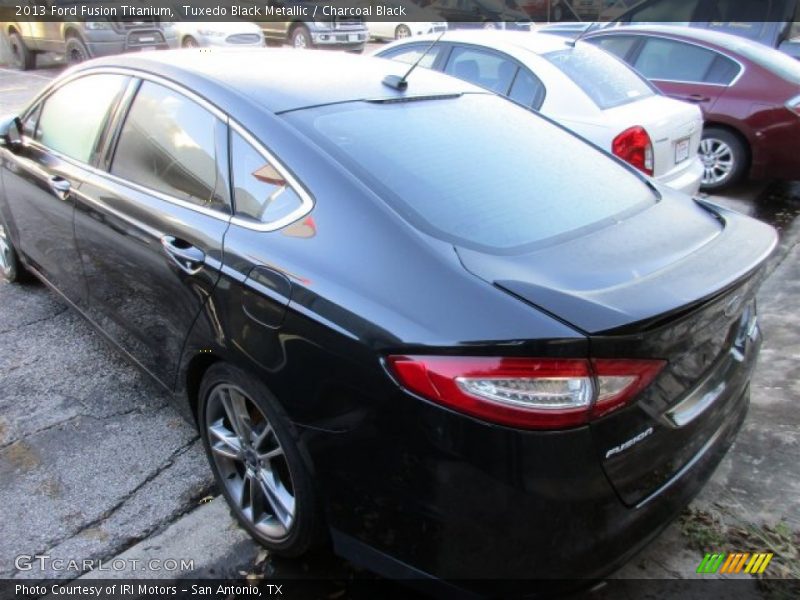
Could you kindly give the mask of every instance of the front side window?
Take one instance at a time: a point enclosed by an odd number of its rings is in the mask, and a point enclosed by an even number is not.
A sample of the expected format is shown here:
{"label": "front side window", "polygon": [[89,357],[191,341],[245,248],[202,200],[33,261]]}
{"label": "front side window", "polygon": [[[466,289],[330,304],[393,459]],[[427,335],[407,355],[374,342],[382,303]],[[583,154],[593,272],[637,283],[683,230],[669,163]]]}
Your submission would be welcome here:
{"label": "front side window", "polygon": [[456,77],[470,82],[500,94],[507,95],[518,68],[516,63],[496,53],[473,48],[455,46],[446,65],[445,72]]}
{"label": "front side window", "polygon": [[29,136],[35,133],[34,138],[46,147],[69,157],[86,163],[90,162],[100,134],[106,123],[110,111],[129,78],[122,75],[98,74],[86,76],[63,85],[45,99],[38,120],[26,120],[25,134]]}
{"label": "front side window", "polygon": [[173,90],[144,80],[131,106],[121,133],[112,164],[111,173],[121,178],[176,198],[202,206],[220,208],[228,206],[217,193],[218,171],[215,139],[221,126],[216,117],[193,101]]}
{"label": "front side window", "polygon": [[231,135],[232,176],[234,191],[234,203],[236,215],[264,223],[276,223],[291,215],[301,207],[302,201],[283,176],[268,159],[235,131]]}
{"label": "front side window", "polygon": [[28,115],[23,122],[22,127],[22,134],[29,138],[34,139],[36,134],[36,127],[40,114],[42,105],[38,104],[34,109],[30,111]]}
{"label": "front side window", "polygon": [[604,50],[611,53],[624,60],[638,39],[633,36],[626,36],[608,35],[595,38],[590,38],[587,41],[598,46]]}

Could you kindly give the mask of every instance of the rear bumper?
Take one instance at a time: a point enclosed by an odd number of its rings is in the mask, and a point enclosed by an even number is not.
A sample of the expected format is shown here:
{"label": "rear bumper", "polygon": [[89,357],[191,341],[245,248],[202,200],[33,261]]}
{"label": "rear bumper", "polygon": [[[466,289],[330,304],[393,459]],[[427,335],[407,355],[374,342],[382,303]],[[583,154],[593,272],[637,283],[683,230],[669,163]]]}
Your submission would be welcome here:
{"label": "rear bumper", "polygon": [[746,415],[749,396],[747,388],[737,390],[727,418],[686,468],[648,500],[634,507],[626,507],[610,485],[596,457],[592,435],[587,427],[561,432],[524,432],[486,425],[427,404],[398,392],[390,404],[404,408],[396,413],[366,420],[369,424],[347,433],[329,434],[308,431],[309,452],[327,491],[328,518],[336,552],[353,562],[392,578],[443,579],[460,586],[503,595],[498,586],[507,585],[509,593],[537,589],[530,582],[546,580],[584,584],[609,574],[635,554],[676,517],[703,486],[729,448]]}
{"label": "rear bumper", "polygon": [[703,166],[700,158],[695,158],[689,167],[670,173],[658,178],[660,183],[678,191],[691,195],[695,195],[699,190],[703,174]]}

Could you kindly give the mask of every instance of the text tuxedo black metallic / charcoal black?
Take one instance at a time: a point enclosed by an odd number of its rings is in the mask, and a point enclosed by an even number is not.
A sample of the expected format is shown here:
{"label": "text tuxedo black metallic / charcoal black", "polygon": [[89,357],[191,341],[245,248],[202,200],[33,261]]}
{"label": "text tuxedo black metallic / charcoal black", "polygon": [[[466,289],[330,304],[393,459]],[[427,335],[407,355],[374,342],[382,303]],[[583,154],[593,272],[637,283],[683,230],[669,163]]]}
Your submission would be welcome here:
{"label": "text tuxedo black metallic / charcoal black", "polygon": [[749,381],[761,341],[754,298],[776,235],[769,225],[661,187],[548,120],[461,81],[422,69],[413,72],[404,91],[380,83],[388,75],[403,75],[409,67],[387,60],[292,50],[166,52],[95,60],[68,71],[2,127],[0,266],[9,281],[31,273],[44,280],[167,389],[200,429],[213,472],[242,526],[269,548],[294,556],[329,536],[337,553],[385,574],[436,578],[514,580],[602,577],[629,558],[679,513],[710,475],[746,417]]}

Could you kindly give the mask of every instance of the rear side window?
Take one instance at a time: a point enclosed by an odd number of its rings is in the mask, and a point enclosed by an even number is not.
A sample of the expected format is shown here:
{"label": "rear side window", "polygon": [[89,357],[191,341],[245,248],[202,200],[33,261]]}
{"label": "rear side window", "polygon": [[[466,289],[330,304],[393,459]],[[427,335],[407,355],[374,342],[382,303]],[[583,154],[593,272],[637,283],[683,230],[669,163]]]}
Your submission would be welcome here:
{"label": "rear side window", "polygon": [[250,144],[238,133],[232,130],[231,138],[232,174],[234,190],[234,203],[236,215],[264,223],[277,223],[287,218],[301,208],[303,201],[276,167],[271,164],[270,160]]}
{"label": "rear side window", "polygon": [[618,219],[656,203],[656,197],[640,177],[580,138],[502,98],[487,94],[466,94],[456,98],[381,104],[356,102],[306,109],[287,114],[285,118],[307,135],[416,228],[453,244],[498,254],[516,253],[614,223]]}
{"label": "rear side window", "polygon": [[609,35],[596,38],[590,38],[587,41],[598,46],[604,50],[611,53],[624,60],[638,39],[633,36],[613,36]]}
{"label": "rear side window", "polygon": [[430,44],[418,44],[413,46],[405,46],[401,48],[391,50],[385,53],[381,54],[381,58],[387,58],[409,64],[413,64],[425,53],[424,57],[418,65],[427,68],[432,68],[442,48],[441,46],[435,46],[429,49]]}
{"label": "rear side window", "polygon": [[520,68],[513,83],[508,97],[512,100],[526,107],[537,109],[541,107],[545,97],[545,89],[541,81],[526,69]]}
{"label": "rear side window", "polygon": [[44,101],[37,123],[35,119],[25,124],[25,135],[30,135],[35,125],[35,139],[47,147],[66,156],[84,162],[90,162],[96,146],[99,135],[105,126],[110,109],[123,89],[128,77],[121,75],[100,74],[86,76],[68,83],[58,89]]}
{"label": "rear side window", "polygon": [[596,105],[602,109],[612,108],[655,95],[653,88],[627,65],[605,52],[591,45],[579,44],[575,47],[548,53],[543,56],[560,70],[588,95]]}
{"label": "rear side window", "polygon": [[633,65],[641,74],[649,79],[683,82],[729,84],[740,71],[736,63],[714,51],[691,44],[660,38],[648,38]]}
{"label": "rear side window", "polygon": [[112,174],[129,181],[182,200],[206,207],[227,207],[227,203],[216,194],[218,175],[215,139],[221,125],[211,113],[178,92],[144,80],[130,108],[118,142],[111,170]]}
{"label": "rear side window", "polygon": [[468,47],[457,46],[453,48],[444,72],[503,95],[507,95],[518,68],[515,62],[496,53]]}

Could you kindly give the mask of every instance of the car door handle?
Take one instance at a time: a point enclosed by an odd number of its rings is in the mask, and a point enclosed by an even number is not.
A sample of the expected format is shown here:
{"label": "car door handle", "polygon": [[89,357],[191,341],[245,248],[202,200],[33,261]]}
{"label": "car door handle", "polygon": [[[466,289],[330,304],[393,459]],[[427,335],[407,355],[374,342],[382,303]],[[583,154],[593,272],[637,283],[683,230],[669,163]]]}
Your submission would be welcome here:
{"label": "car door handle", "polygon": [[203,268],[205,260],[205,253],[200,249],[181,239],[171,236],[166,235],[161,238],[161,243],[163,248],[166,253],[181,270],[191,275],[195,275]]}
{"label": "car door handle", "polygon": [[711,99],[709,97],[699,94],[692,94],[685,97],[685,101],[686,100],[690,102],[697,103],[707,102]]}
{"label": "car door handle", "polygon": [[59,176],[54,176],[49,179],[49,183],[52,190],[60,199],[64,200],[68,195],[71,189],[71,183],[67,180]]}

